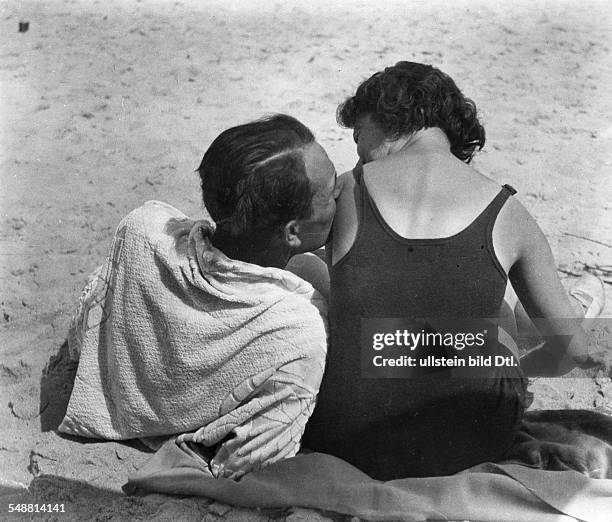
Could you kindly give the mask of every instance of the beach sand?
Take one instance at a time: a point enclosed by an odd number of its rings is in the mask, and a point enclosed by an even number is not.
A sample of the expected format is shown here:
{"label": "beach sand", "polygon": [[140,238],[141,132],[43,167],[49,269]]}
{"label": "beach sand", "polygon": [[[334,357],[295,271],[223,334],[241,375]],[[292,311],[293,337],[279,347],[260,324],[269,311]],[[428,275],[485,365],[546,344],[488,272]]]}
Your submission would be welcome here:
{"label": "beach sand", "polygon": [[[462,90],[476,101],[487,132],[487,144],[472,164],[484,174],[518,189],[518,197],[535,216],[549,240],[563,277],[590,272],[608,277],[606,317],[612,317],[612,287],[608,270],[612,261],[612,95],[612,6],[604,1],[514,2],[511,8],[502,2],[460,1],[451,6],[441,2],[259,2],[7,0],[0,5],[0,209],[0,409],[0,518],[9,520],[8,502],[65,504],[65,512],[52,515],[59,520],[337,520],[343,517],[302,509],[263,511],[238,509],[202,499],[178,499],[158,495],[128,499],[120,491],[130,473],[150,456],[134,445],[68,439],[54,432],[70,392],[72,367],[62,355],[69,319],[87,275],[103,260],[118,220],[148,199],[164,200],[191,215],[201,209],[198,179],[194,171],[211,140],[224,128],[273,112],[291,113],[312,128],[340,172],[350,169],[357,160],[350,132],[335,125],[335,108],[366,76],[401,59],[432,63],[453,76]],[[612,387],[609,376],[576,371],[571,378],[533,380],[534,408],[593,408],[612,415]],[[597,331],[602,345],[610,345],[610,327]],[[19,23],[28,21],[28,32],[18,32]]]}

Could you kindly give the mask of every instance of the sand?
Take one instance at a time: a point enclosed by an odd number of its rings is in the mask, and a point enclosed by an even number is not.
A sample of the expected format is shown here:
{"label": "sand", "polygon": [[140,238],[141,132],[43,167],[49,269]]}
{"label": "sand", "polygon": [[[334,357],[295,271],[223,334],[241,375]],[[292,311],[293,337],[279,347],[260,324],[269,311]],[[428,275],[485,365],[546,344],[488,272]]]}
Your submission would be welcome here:
{"label": "sand", "polygon": [[[610,274],[596,269],[612,263],[612,95],[612,7],[605,1],[512,2],[459,1],[448,6],[441,2],[311,2],[81,1],[61,0],[20,2],[8,0],[0,4],[0,210],[0,408],[4,409],[0,426],[0,519],[8,517],[8,502],[64,503],[66,513],[53,515],[59,520],[202,520],[327,520],[339,517],[301,509],[265,512],[236,509],[209,501],[163,497],[125,498],[120,489],[128,474],[148,457],[140,448],[123,444],[71,440],[53,433],[70,391],[71,368],[62,355],[68,322],[85,277],[101,262],[119,219],[146,200],[161,199],[191,214],[202,208],[195,169],[210,141],[224,128],[273,112],[289,112],[311,127],[341,173],[357,161],[350,132],[335,125],[335,107],[366,76],[401,59],[432,63],[453,76],[462,90],[477,102],[487,133],[487,145],[472,163],[477,169],[501,183],[510,183],[545,231],[564,277],[590,271],[608,277],[607,298],[612,303]],[[573,378],[534,380],[531,387],[537,408],[593,408],[612,414],[612,387],[609,376],[574,372]],[[19,21],[29,21],[28,32],[18,33]],[[598,333],[606,344],[610,328]],[[612,318],[610,303],[603,314]]]}

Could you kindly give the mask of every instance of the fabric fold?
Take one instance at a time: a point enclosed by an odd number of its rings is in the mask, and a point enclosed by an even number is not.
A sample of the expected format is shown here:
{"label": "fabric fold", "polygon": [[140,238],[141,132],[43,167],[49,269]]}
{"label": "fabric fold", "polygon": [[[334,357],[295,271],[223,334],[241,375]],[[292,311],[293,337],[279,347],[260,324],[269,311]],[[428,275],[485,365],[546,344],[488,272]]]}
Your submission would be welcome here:
{"label": "fabric fold", "polygon": [[[566,522],[574,519],[592,522],[608,522],[612,513],[612,478],[594,479],[570,469],[555,471],[538,467],[528,460],[521,464],[518,455],[533,455],[534,446],[529,446],[529,453],[524,452],[520,438],[512,462],[486,463],[451,476],[401,479],[386,482],[376,481],[343,460],[322,453],[302,453],[293,458],[277,462],[263,470],[247,474],[239,480],[213,479],[208,472],[205,459],[182,449],[173,441],[168,441],[143,467],[130,477],[123,490],[129,494],[157,493],[203,496],[226,503],[245,507],[282,508],[297,506],[337,512],[369,520],[386,521],[462,520],[508,522]],[[612,420],[604,415],[588,411],[548,411],[527,413],[531,434],[537,432],[537,439],[530,435],[530,444],[539,443],[543,451],[552,452],[556,446],[560,455],[565,454],[566,445],[589,446],[596,443],[612,448]],[[612,466],[612,458],[600,463]]]}

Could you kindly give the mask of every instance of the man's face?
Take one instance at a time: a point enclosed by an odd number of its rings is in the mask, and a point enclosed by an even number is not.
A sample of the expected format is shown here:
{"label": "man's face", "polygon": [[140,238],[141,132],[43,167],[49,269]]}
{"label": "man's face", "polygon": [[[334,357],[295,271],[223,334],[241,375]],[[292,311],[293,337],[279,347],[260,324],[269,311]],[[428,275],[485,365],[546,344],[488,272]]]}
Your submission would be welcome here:
{"label": "man's face", "polygon": [[300,231],[298,235],[301,241],[298,253],[316,250],[325,244],[329,235],[336,208],[336,200],[339,190],[335,168],[324,150],[318,143],[314,142],[304,150],[304,159],[306,170],[306,174],[312,185],[314,192],[312,203],[312,213],[310,217],[299,220]]}

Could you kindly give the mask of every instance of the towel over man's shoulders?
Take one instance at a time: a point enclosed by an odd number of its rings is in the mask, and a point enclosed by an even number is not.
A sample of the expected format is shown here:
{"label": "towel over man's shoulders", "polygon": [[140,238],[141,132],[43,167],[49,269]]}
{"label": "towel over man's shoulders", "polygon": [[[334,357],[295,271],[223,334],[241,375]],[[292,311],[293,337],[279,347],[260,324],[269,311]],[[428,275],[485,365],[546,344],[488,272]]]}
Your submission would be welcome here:
{"label": "towel over man's shoulders", "polygon": [[221,406],[236,386],[253,376],[299,359],[311,359],[321,368],[326,356],[326,303],[309,283],[285,270],[246,263],[228,258],[210,244],[215,225],[209,220],[194,221],[167,203],[150,201],[128,214],[119,224],[106,261],[82,296],[69,337],[80,353],[79,366],[69,406],[60,430],[72,434],[113,439],[125,439],[179,433],[200,428],[218,418]]}

